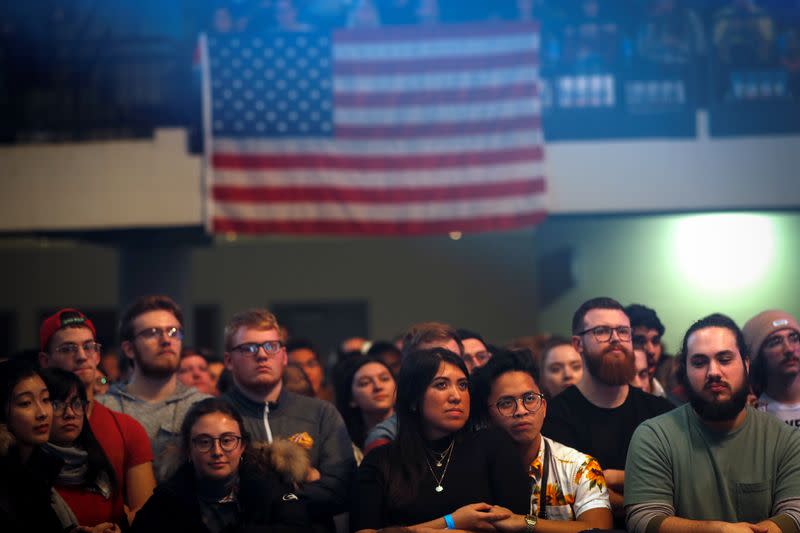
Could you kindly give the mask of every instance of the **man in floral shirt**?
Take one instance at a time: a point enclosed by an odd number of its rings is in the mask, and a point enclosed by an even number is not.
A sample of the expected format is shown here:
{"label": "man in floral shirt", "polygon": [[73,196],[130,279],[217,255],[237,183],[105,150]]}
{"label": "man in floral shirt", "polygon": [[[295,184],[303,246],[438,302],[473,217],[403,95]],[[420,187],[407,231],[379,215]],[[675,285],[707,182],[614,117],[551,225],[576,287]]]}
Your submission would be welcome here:
{"label": "man in floral shirt", "polygon": [[504,429],[517,444],[524,462],[520,467],[527,468],[531,479],[531,502],[529,520],[541,526],[550,521],[571,521],[571,528],[559,530],[576,532],[593,528],[611,528],[613,522],[607,489],[601,467],[594,458],[542,436],[541,429],[546,411],[546,400],[538,385],[538,373],[529,355],[523,352],[500,352],[494,354],[491,360],[473,374],[474,396],[472,404],[483,423]]}

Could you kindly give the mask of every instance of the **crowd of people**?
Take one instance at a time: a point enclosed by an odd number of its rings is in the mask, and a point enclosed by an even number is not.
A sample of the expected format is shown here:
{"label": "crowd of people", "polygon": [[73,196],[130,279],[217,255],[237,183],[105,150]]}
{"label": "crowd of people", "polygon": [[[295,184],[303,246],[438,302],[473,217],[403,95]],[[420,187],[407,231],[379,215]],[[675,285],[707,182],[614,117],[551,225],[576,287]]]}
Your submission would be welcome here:
{"label": "crowd of people", "polygon": [[693,322],[674,357],[663,353],[664,326],[653,308],[598,296],[585,302],[574,312],[570,339],[537,337],[496,346],[477,333],[434,321],[416,324],[392,341],[344,340],[326,379],[325,360],[310,341],[290,338],[270,311],[255,308],[235,314],[224,328],[224,356],[217,360],[200,350],[184,348],[183,313],[171,298],[156,295],[140,297],[121,314],[119,356],[103,355],[92,320],[78,309],[63,308],[42,322],[37,357],[14,356],[0,364],[0,531],[90,531],[94,532],[221,531],[433,531],[577,532],[582,530],[797,532],[800,528],[800,325],[793,315],[776,309],[757,313],[741,328],[726,315],[715,313]]}

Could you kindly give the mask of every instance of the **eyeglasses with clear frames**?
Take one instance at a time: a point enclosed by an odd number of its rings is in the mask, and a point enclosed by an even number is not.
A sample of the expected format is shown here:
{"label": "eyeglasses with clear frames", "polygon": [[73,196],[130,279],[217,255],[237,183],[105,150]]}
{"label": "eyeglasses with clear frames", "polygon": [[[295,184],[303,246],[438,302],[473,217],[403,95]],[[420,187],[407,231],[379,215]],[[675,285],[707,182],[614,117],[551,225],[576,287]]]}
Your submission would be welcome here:
{"label": "eyeglasses with clear frames", "polygon": [[764,349],[771,350],[782,348],[784,344],[784,338],[790,347],[800,344],[800,334],[795,331],[789,331],[786,336],[776,335],[769,338],[764,342],[763,347]]}
{"label": "eyeglasses with clear frames", "polygon": [[54,416],[64,416],[67,406],[71,408],[74,414],[80,416],[84,413],[86,405],[84,401],[79,397],[75,397],[70,401],[52,400],[51,403]]}
{"label": "eyeglasses with clear frames", "polygon": [[134,337],[140,337],[148,341],[159,339],[161,339],[163,335],[170,339],[183,340],[184,336],[184,333],[182,329],[177,327],[164,328],[154,327],[147,328],[135,334]]}
{"label": "eyeglasses with clear frames", "polygon": [[598,326],[578,332],[578,335],[583,335],[591,332],[597,342],[609,342],[612,338],[613,332],[616,332],[619,339],[626,342],[631,339],[632,332],[632,328],[628,326],[620,326],[616,327],[604,326]]}
{"label": "eyeglasses with clear frames", "polygon": [[278,354],[283,347],[283,343],[279,341],[267,341],[263,343],[244,343],[232,348],[232,351],[236,351],[246,356],[255,357],[258,355],[260,349],[263,349],[268,356],[274,356]]}
{"label": "eyeglasses with clear frames", "polygon": [[214,448],[216,442],[219,442],[221,449],[226,452],[231,452],[235,450],[239,447],[242,437],[234,434],[224,434],[219,437],[213,437],[203,434],[204,435],[199,435],[191,439],[192,444],[199,452],[206,453],[210,451]]}
{"label": "eyeglasses with clear frames", "polygon": [[507,417],[512,417],[517,413],[520,401],[527,412],[534,413],[540,409],[545,401],[545,397],[542,393],[528,392],[517,398],[509,396],[500,398],[494,405],[500,414]]}
{"label": "eyeglasses with clear frames", "polygon": [[68,356],[76,356],[81,348],[85,353],[90,354],[99,353],[101,349],[101,344],[93,341],[89,341],[80,345],[75,343],[65,343],[55,348],[55,352],[61,355]]}

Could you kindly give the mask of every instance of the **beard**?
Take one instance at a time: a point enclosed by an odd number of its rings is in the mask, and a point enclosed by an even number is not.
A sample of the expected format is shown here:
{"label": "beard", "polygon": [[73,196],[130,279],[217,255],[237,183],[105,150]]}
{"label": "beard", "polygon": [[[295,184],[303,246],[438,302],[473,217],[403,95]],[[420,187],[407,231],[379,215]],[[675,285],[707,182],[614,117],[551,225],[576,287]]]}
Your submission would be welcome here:
{"label": "beard", "polygon": [[[635,358],[633,351],[624,345],[617,343],[613,343],[598,354],[586,352],[585,357],[586,365],[587,369],[592,376],[604,384],[611,386],[619,386],[627,384],[633,379],[636,373]],[[609,353],[618,349],[624,352],[624,359],[617,358]]]}
{"label": "beard", "polygon": [[168,378],[177,372],[180,364],[180,359],[176,354],[173,360],[159,353],[150,358],[155,360],[146,360],[134,344],[133,348],[135,364],[139,367],[142,374],[147,377],[158,379],[163,379]]}
{"label": "beard", "polygon": [[689,402],[697,414],[704,420],[714,422],[733,421],[745,407],[749,391],[746,380],[738,390],[732,392],[730,399],[722,401],[710,401],[694,390],[692,386],[687,387]]}

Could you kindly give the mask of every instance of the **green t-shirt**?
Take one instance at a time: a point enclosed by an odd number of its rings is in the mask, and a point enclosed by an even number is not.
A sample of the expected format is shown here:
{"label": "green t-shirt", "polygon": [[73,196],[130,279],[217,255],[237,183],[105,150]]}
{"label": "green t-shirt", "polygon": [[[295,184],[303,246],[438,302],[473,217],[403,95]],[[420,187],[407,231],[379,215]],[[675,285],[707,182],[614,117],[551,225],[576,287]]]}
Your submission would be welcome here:
{"label": "green t-shirt", "polygon": [[715,520],[756,523],[772,516],[776,503],[787,499],[800,497],[800,433],[772,416],[748,407],[745,420],[740,427],[729,433],[715,432],[705,426],[690,405],[686,405],[642,423],[633,435],[628,452],[625,471],[625,505],[649,503],[668,503],[675,508],[675,516],[693,520]]}

